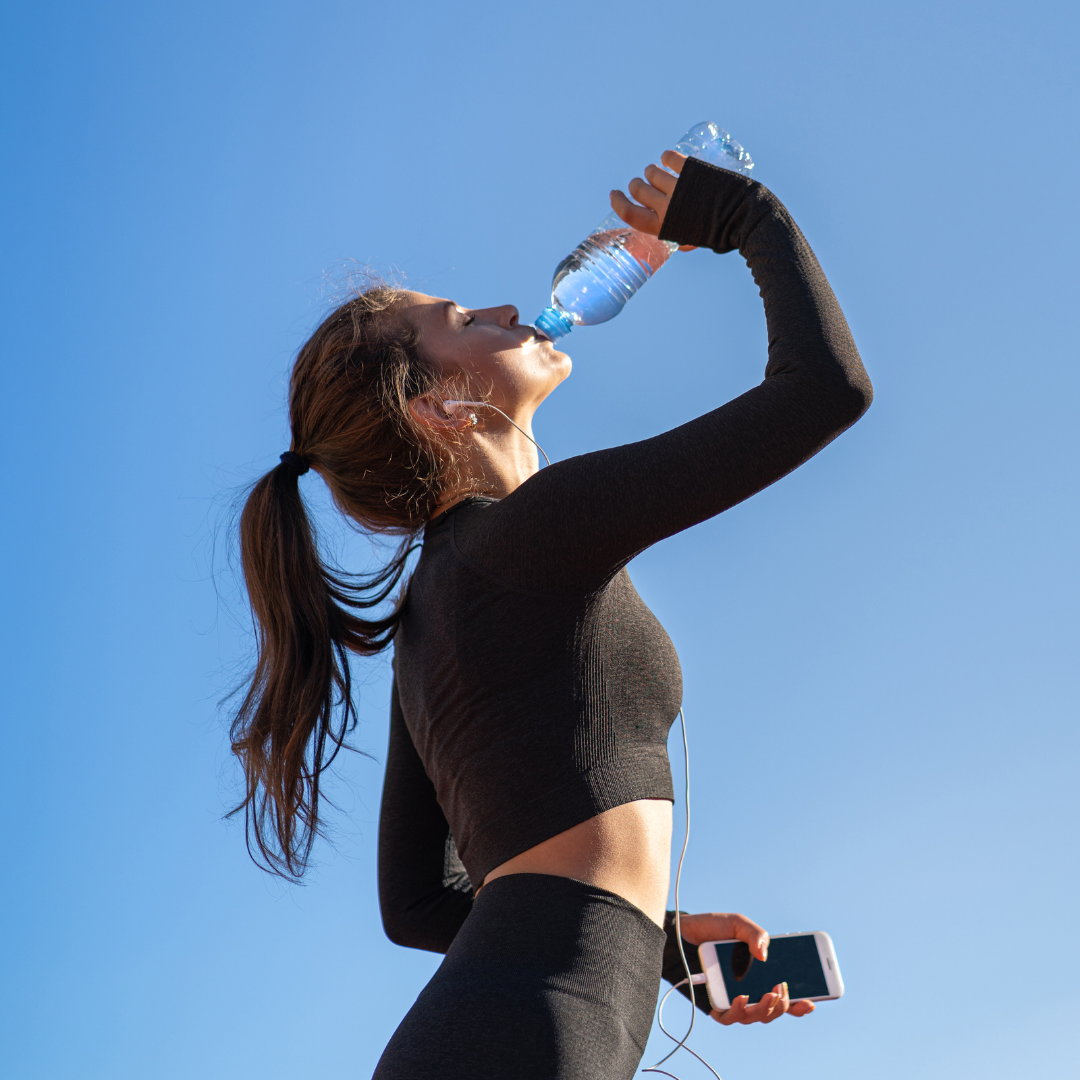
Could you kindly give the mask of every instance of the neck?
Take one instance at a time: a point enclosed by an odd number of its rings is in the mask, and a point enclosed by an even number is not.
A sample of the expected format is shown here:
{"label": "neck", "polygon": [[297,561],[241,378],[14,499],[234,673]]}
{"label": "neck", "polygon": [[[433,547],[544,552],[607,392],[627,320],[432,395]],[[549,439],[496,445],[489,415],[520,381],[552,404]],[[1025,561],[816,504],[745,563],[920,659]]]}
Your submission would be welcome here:
{"label": "neck", "polygon": [[[505,422],[494,424],[485,419],[473,432],[468,451],[462,464],[462,479],[459,484],[443,493],[432,515],[437,516],[471,495],[482,494],[501,499],[509,495],[539,470],[538,451],[526,436]],[[519,422],[524,432],[531,436],[531,421]]]}

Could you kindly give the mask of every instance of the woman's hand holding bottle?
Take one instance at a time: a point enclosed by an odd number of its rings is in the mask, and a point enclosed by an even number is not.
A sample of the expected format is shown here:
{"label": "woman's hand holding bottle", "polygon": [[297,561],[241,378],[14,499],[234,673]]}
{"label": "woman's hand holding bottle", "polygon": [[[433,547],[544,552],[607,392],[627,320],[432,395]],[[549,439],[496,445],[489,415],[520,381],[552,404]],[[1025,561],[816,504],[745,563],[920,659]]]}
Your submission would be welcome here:
{"label": "woman's hand holding bottle", "polygon": [[[658,236],[680,173],[688,156],[673,150],[668,150],[660,157],[665,169],[651,163],[645,170],[645,180],[635,176],[628,185],[629,194],[638,202],[633,202],[621,190],[613,190],[610,194],[611,205],[616,214],[631,227],[643,233]],[[692,245],[684,245],[678,249],[684,251],[695,250]]]}

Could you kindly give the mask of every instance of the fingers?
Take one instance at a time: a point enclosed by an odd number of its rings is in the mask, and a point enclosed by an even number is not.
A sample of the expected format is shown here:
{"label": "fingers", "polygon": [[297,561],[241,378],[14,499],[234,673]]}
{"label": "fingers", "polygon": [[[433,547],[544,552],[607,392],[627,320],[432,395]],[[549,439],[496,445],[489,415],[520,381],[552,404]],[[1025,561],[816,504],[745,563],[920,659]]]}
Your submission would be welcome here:
{"label": "fingers", "polygon": [[636,177],[629,182],[628,189],[630,195],[640,203],[657,213],[661,220],[666,210],[670,197],[640,178]]}
{"label": "fingers", "polygon": [[699,945],[706,941],[735,939],[743,941],[749,946],[752,954],[758,959],[763,961],[767,959],[769,936],[762,927],[744,916],[736,913],[713,913],[687,915],[681,916],[681,930],[683,938],[695,945]]}
{"label": "fingers", "polygon": [[801,1016],[808,1015],[814,1011],[816,1007],[815,1003],[806,999],[800,999],[791,1003],[788,1011],[791,1016]]}
{"label": "fingers", "polygon": [[644,171],[645,178],[653,188],[657,189],[668,199],[674,191],[678,178],[660,167],[650,164]]}
{"label": "fingers", "polygon": [[[636,176],[628,185],[629,195],[638,201],[636,205],[620,191],[612,191],[611,196],[611,205],[620,218],[635,229],[653,235],[658,235],[672,194],[677,184],[677,177],[653,163],[645,168],[645,179]],[[671,169],[677,173],[681,170],[686,156],[673,151],[666,151],[661,160]]]}
{"label": "fingers", "polygon": [[745,1007],[743,1017],[739,1022],[743,1024],[760,1023],[769,1023],[787,1011],[787,1000],[782,990],[778,987],[771,992],[763,996],[759,1002]]}
{"label": "fingers", "polygon": [[748,995],[742,995],[735,998],[728,1009],[723,1011],[712,1009],[710,1015],[719,1023],[725,1026],[744,1022],[744,1018],[748,1000]]}
{"label": "fingers", "polygon": [[755,957],[764,962],[767,958],[769,939],[769,935],[760,925],[740,914],[732,914],[727,917],[731,920],[730,927],[730,936],[746,943]]}
{"label": "fingers", "polygon": [[[786,1013],[790,1007],[788,984],[785,982],[775,987],[773,993],[764,997],[772,997],[773,999],[760,1022],[769,1023]],[[764,1004],[765,998],[758,1004]]]}
{"label": "fingers", "polygon": [[[687,156],[670,150],[662,155],[661,160],[667,169],[651,164],[645,168],[645,180],[635,177],[628,185],[629,194],[638,201],[636,205],[620,191],[611,191],[611,205],[621,219],[635,229],[653,235],[659,234],[678,176],[672,176],[668,169],[679,175]],[[684,245],[679,248],[684,251],[695,250],[692,245]]]}
{"label": "fingers", "polygon": [[[787,982],[777,985],[772,992],[764,995],[760,1001],[752,1005],[748,1003],[747,995],[738,996],[732,1003],[730,1008],[724,1011],[712,1010],[711,1014],[716,1021],[725,1026],[737,1023],[745,1025],[756,1023],[769,1023],[781,1016],[791,1008],[788,992]],[[797,1002],[799,1006],[810,1005],[810,1009],[801,1009],[794,1015],[803,1015],[814,1009],[811,1002]]]}
{"label": "fingers", "polygon": [[688,156],[672,150],[666,150],[661,157],[661,163],[667,168],[672,170],[677,175],[681,173],[684,164]]}
{"label": "fingers", "polygon": [[614,189],[610,195],[611,206],[618,216],[629,225],[641,232],[656,235],[660,232],[660,218],[654,210],[636,204],[630,201],[623,192]]}

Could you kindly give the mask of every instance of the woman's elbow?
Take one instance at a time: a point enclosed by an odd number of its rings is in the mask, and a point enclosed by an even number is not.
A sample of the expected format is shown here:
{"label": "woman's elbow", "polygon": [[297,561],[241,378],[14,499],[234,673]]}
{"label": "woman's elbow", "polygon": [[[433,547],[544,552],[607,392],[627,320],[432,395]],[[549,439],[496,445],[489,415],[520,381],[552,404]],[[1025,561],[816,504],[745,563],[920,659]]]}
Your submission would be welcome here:
{"label": "woman's elbow", "polygon": [[425,948],[421,941],[422,935],[416,920],[411,918],[399,908],[386,905],[381,907],[381,919],[385,935],[393,944],[408,948]]}
{"label": "woman's elbow", "polygon": [[404,947],[413,947],[412,941],[408,932],[408,928],[401,925],[397,919],[389,919],[384,915],[382,919],[382,923],[385,935],[391,943]]}
{"label": "woman's elbow", "polygon": [[871,382],[862,365],[858,364],[855,368],[849,367],[844,373],[844,378],[835,380],[831,396],[833,400],[837,423],[841,431],[849,427],[862,417],[872,403],[874,394]]}
{"label": "woman's elbow", "polygon": [[853,423],[863,416],[873,402],[874,392],[872,384],[864,370],[859,377],[853,379],[849,382],[850,390],[851,407],[853,412],[851,423]]}
{"label": "woman's elbow", "polygon": [[439,920],[431,917],[431,913],[414,907],[400,907],[387,905],[381,907],[381,917],[385,934],[393,944],[403,947],[445,954],[453,939],[453,928],[445,925]]}

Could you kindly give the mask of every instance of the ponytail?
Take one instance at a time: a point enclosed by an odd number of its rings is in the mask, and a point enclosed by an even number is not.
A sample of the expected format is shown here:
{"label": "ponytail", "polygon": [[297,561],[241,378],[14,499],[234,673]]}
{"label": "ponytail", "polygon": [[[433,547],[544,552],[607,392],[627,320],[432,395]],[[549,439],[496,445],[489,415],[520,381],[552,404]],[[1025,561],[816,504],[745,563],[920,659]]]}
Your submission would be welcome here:
{"label": "ponytail", "polygon": [[[397,298],[396,291],[378,287],[334,311],[299,353],[289,389],[294,446],[303,456],[291,451],[251,489],[240,518],[240,552],[245,583],[253,614],[258,655],[253,676],[231,726],[232,749],[243,765],[246,796],[231,814],[244,813],[249,854],[262,868],[297,881],[303,874],[320,827],[320,780],[356,724],[348,653],[371,656],[388,647],[399,619],[400,600],[384,618],[365,618],[362,614],[385,603],[400,583],[419,532],[437,501],[442,481],[453,461],[449,451],[439,458],[417,430],[407,407],[407,398],[434,385],[436,375],[419,360],[414,335],[403,325],[387,328],[385,316]],[[322,560],[297,482],[307,463],[323,476],[339,509],[368,530],[402,536],[394,556],[373,575],[351,575],[328,567]]]}

